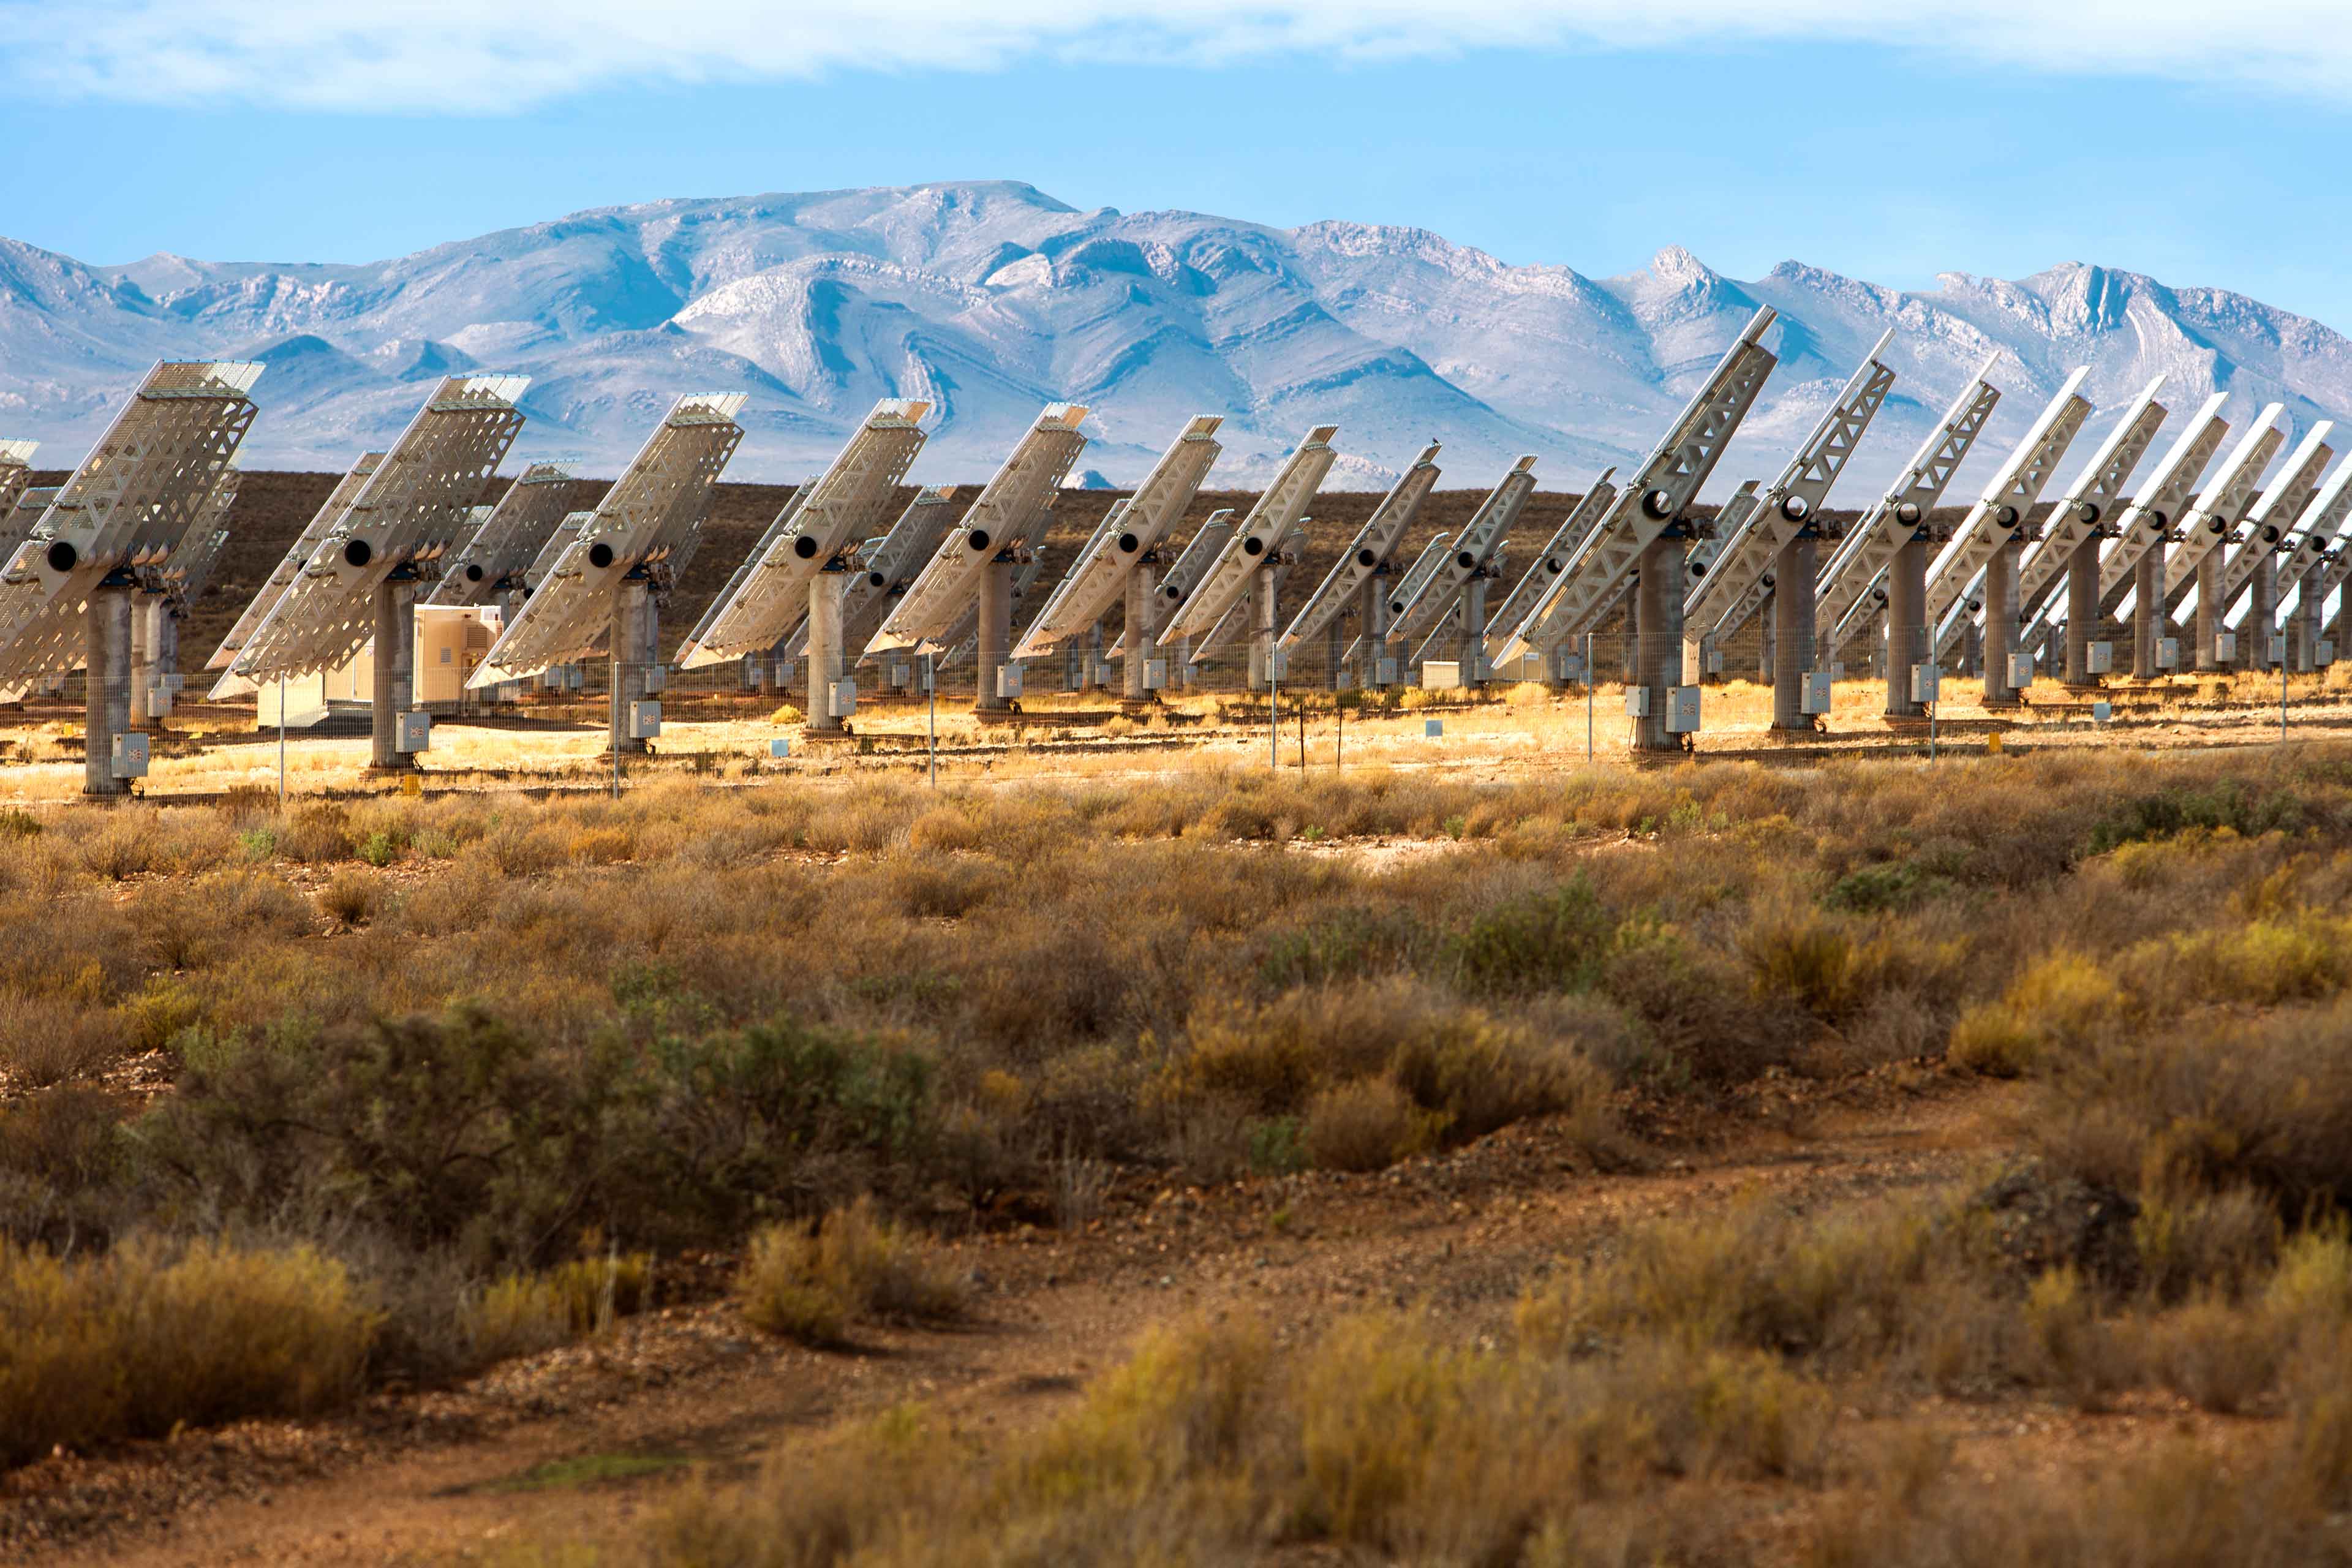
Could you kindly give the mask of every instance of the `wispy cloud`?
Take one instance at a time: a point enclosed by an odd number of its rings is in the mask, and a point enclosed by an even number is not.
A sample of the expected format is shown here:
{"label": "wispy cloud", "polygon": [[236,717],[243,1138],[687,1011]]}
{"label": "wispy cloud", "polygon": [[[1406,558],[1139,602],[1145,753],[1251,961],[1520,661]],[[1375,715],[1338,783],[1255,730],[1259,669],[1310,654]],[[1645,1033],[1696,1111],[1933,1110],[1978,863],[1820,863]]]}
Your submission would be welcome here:
{"label": "wispy cloud", "polygon": [[318,110],[499,114],[621,83],[791,80],[846,69],[991,70],[1030,58],[1216,66],[1246,60],[1377,59],[1444,56],[1488,47],[1603,50],[1780,41],[1867,42],[2058,76],[2126,74],[2273,88],[2352,104],[2352,5],[2334,0],[913,0],[784,5],[728,0],[0,0],[0,27],[23,90],[122,101],[181,103],[224,100]]}

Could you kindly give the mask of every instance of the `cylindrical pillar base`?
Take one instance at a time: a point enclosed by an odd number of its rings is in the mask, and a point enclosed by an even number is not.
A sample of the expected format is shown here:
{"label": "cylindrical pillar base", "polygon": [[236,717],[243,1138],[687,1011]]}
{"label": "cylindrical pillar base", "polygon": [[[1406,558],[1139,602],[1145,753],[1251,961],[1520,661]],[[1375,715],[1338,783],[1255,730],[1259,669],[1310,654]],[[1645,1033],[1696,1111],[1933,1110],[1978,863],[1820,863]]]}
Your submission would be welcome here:
{"label": "cylindrical pillar base", "polygon": [[2021,541],[2013,536],[1993,551],[1987,563],[1984,578],[1983,700],[1986,708],[2003,709],[2019,706],[2019,691],[2013,681],[2018,627],[2017,571],[2021,551]]}
{"label": "cylindrical pillar base", "polygon": [[982,570],[980,583],[975,655],[979,687],[974,707],[978,711],[1007,712],[1012,709],[1012,699],[1003,693],[1003,676],[1009,653],[1013,581],[1016,564],[1009,560],[992,560]]}
{"label": "cylindrical pillar base", "polygon": [[414,583],[404,577],[392,577],[378,584],[373,596],[374,627],[371,693],[372,740],[370,771],[412,771],[417,765],[414,755],[398,748],[399,720],[411,707],[414,647]]}
{"label": "cylindrical pillar base", "polygon": [[113,776],[113,739],[128,728],[130,716],[130,667],[133,611],[131,588],[108,585],[94,590],[89,604],[85,633],[86,699],[84,795],[95,796],[119,796],[129,793],[129,781]]}
{"label": "cylindrical pillar base", "polygon": [[1156,566],[1148,559],[1139,562],[1126,582],[1124,602],[1125,616],[1123,694],[1128,702],[1146,701],[1150,694],[1146,683],[1148,662],[1159,658],[1157,634],[1160,599],[1156,590]]}
{"label": "cylindrical pillar base", "polygon": [[624,579],[614,598],[608,637],[610,666],[609,744],[614,754],[642,755],[648,750],[646,741],[630,736],[630,720],[635,704],[645,698],[650,662],[646,652],[653,640],[649,626],[653,612],[650,584],[641,578]]}
{"label": "cylindrical pillar base", "polygon": [[2065,682],[2074,688],[2095,688],[2100,684],[2099,677],[2089,669],[2089,648],[2097,638],[2099,588],[2099,541],[2095,536],[2084,539],[2074,551],[2067,572],[2067,618],[2065,627]]}
{"label": "cylindrical pillar base", "polygon": [[1764,627],[1773,700],[1772,730],[1785,731],[1810,731],[1814,718],[1801,710],[1810,661],[1808,655],[1815,645],[1814,602],[1811,593],[1803,591],[1780,592],[1779,584],[1805,584],[1814,582],[1816,542],[1809,534],[1801,534],[1783,546],[1776,557],[1773,572],[1775,588],[1769,600],[1769,619]]}
{"label": "cylindrical pillar base", "polygon": [[2160,542],[2149,549],[2134,566],[2134,676],[2141,681],[2151,681],[2166,673],[2158,665],[2158,643],[2165,635],[2164,599],[2164,545]]}
{"label": "cylindrical pillar base", "polygon": [[1683,539],[1666,535],[1652,542],[1641,555],[1633,599],[1634,668],[1631,686],[1647,690],[1648,714],[1632,719],[1630,744],[1635,752],[1680,751],[1682,737],[1666,728],[1675,691],[1683,682],[1682,597],[1685,548]]}
{"label": "cylindrical pillar base", "polygon": [[1885,715],[1891,719],[1913,719],[1924,716],[1926,705],[1912,697],[1912,669],[1931,658],[1931,632],[1927,623],[1926,578],[1930,545],[1916,534],[1899,546],[1888,568],[1887,639]]}
{"label": "cylindrical pillar base", "polygon": [[834,713],[834,695],[844,665],[843,637],[844,597],[849,578],[845,571],[822,571],[810,579],[807,646],[805,651],[807,668],[805,723],[807,732],[840,734],[845,730],[844,721]]}

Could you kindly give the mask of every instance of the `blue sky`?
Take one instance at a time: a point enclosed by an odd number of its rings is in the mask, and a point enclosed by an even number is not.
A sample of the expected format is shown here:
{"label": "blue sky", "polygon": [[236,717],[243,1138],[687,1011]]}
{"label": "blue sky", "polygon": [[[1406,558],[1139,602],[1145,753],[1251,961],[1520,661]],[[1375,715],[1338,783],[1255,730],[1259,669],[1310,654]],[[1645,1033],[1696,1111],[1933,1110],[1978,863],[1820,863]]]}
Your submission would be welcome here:
{"label": "blue sky", "polygon": [[2352,331],[2352,214],[2342,175],[2352,136],[2352,5],[2335,0],[2243,0],[2225,37],[2202,8],[2160,0],[1958,0],[1927,12],[1890,5],[1857,21],[1826,0],[1539,0],[1524,7],[1409,0],[1206,6],[1180,28],[1130,0],[828,6],[822,23],[745,0],[682,6],[438,1],[97,0],[73,6],[0,1],[0,26],[20,73],[0,106],[0,233],[101,263],[166,250],[218,259],[365,260],[589,206],[646,199],[973,178],[1022,178],[1077,206],[1185,207],[1285,225],[1325,217],[1423,226],[1516,262],[1559,261],[1597,276],[1629,270],[1671,242],[1739,277],[1790,257],[1894,287],[1927,287],[1939,269],[2016,277],[2063,259],[2094,261],[2242,291]]}

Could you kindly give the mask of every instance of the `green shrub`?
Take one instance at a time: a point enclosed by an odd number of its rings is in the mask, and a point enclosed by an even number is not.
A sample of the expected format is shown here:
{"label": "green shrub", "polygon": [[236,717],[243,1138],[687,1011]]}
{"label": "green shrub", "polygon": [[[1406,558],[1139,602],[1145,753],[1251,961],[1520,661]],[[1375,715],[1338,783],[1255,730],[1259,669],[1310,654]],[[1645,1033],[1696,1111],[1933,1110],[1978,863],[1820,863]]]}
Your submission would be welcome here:
{"label": "green shrub", "polygon": [[1526,894],[1476,912],[1448,944],[1447,967],[1453,981],[1467,995],[1481,996],[1589,989],[1595,982],[1616,925],[1586,881],[1580,878],[1548,892]]}

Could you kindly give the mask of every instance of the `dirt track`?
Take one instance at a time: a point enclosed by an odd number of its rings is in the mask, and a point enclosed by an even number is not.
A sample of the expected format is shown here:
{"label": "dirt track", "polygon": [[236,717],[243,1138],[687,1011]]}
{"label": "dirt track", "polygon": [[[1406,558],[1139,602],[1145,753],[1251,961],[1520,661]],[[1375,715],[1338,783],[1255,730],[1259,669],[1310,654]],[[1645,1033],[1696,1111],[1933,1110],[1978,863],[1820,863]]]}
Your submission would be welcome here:
{"label": "dirt track", "polygon": [[[1501,1327],[1523,1283],[1557,1257],[1582,1255],[1631,1222],[1718,1207],[1756,1188],[1787,1195],[1810,1210],[1967,1176],[1998,1147],[2011,1090],[1895,1071],[1838,1087],[1769,1079],[1750,1103],[1706,1128],[1673,1127],[1616,1171],[1595,1171],[1558,1129],[1535,1123],[1374,1176],[1298,1175],[1197,1192],[1130,1184],[1109,1194],[1102,1217],[1076,1237],[1023,1226],[966,1237],[956,1251],[978,1280],[976,1321],[957,1332],[875,1331],[851,1353],[821,1353],[761,1339],[719,1299],[626,1322],[606,1340],[509,1364],[457,1391],[381,1395],[360,1415],[306,1427],[276,1422],[191,1435],[94,1460],[56,1459],[11,1476],[0,1492],[0,1548],[42,1563],[157,1565],[253,1561],[324,1565],[441,1559],[482,1549],[519,1531],[589,1531],[631,1516],[696,1469],[742,1475],[775,1449],[908,1400],[929,1401],[964,1430],[1010,1430],[1047,1417],[1151,1325],[1194,1312],[1262,1311],[1289,1333],[1380,1300],[1427,1303],[1476,1332]],[[1968,1418],[2005,1432],[2015,1416]]]}

